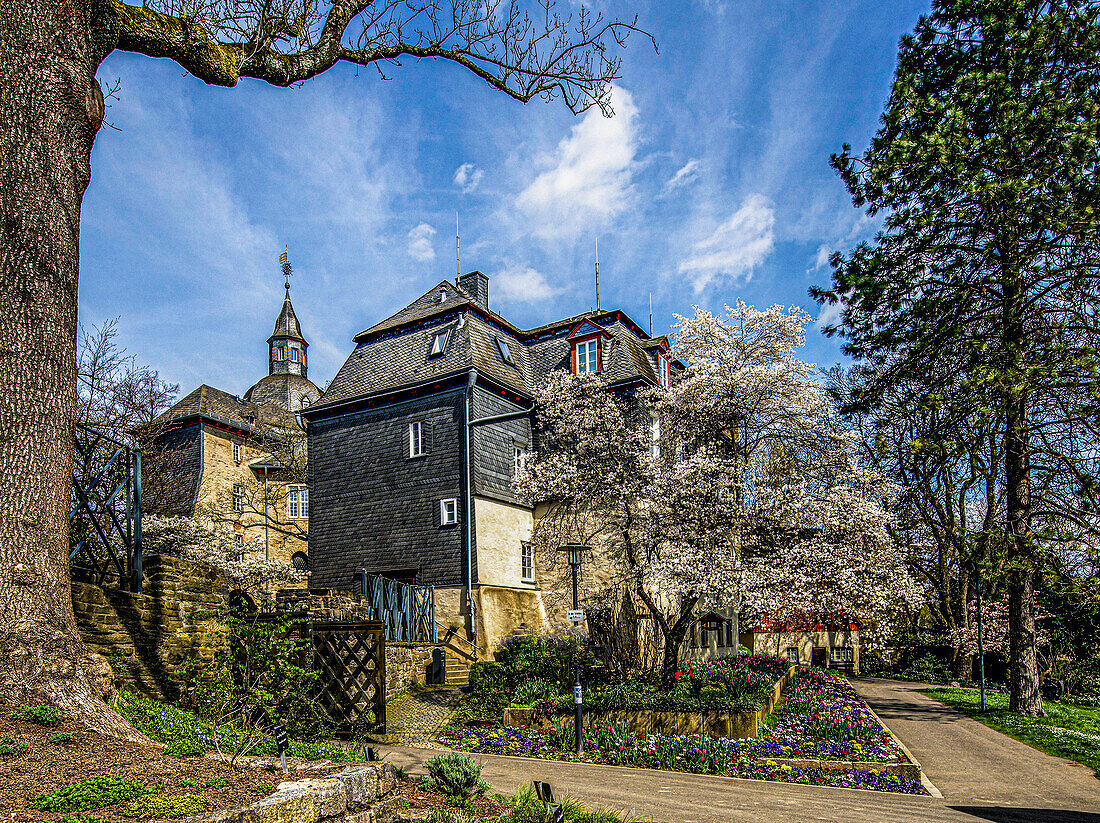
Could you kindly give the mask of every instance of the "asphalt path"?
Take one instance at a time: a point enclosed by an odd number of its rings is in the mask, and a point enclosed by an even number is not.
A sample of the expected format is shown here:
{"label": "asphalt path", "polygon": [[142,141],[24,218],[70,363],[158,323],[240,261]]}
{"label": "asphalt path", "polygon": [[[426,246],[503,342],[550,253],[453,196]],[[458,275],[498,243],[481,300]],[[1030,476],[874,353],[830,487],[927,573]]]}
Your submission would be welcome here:
{"label": "asphalt path", "polygon": [[[809,823],[814,820],[850,823],[971,823],[1100,823],[1100,783],[1090,769],[1039,753],[915,692],[919,686],[891,681],[859,679],[852,681],[883,720],[914,754],[944,798],[917,796],[598,765],[487,755],[471,755],[483,765],[482,775],[500,792],[510,793],[533,780],[547,780],[558,795],[565,793],[588,805],[609,807],[662,823]],[[421,774],[423,762],[438,752],[419,748],[383,747],[389,761]]]}

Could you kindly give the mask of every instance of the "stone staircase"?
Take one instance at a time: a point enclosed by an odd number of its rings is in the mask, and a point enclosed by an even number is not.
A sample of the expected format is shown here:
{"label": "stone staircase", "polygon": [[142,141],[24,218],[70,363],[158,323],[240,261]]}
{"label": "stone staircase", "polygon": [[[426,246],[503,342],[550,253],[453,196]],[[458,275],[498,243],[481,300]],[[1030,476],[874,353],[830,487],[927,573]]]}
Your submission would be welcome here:
{"label": "stone staircase", "polygon": [[446,685],[461,687],[469,684],[469,674],[471,659],[448,646],[445,650],[446,660]]}

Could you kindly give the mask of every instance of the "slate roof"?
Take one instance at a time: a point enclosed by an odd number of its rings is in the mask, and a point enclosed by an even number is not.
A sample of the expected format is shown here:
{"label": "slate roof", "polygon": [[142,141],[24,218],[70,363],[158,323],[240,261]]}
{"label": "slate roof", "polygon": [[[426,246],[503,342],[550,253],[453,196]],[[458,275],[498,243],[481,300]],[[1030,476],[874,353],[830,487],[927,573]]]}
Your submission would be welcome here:
{"label": "slate roof", "polygon": [[291,303],[288,290],[273,332],[268,342],[276,338],[287,337],[296,339],[307,345],[301,331],[300,325]]}
{"label": "slate roof", "polygon": [[[539,381],[554,370],[570,368],[570,331],[587,319],[609,334],[602,355],[603,372],[611,382],[638,380],[656,384],[656,350],[662,339],[652,340],[620,312],[589,312],[524,331],[476,303],[470,295],[454,283],[443,281],[395,314],[355,335],[355,347],[314,409],[374,394],[454,376],[474,368],[494,381],[523,395],[532,396]],[[434,357],[428,356],[435,334],[446,331],[450,334],[444,354]],[[497,339],[506,340],[515,365],[504,362],[497,345]]]}
{"label": "slate roof", "polygon": [[306,377],[290,373],[269,374],[247,390],[242,399],[260,405],[272,405],[295,412],[316,402],[321,395],[321,390]]}
{"label": "slate roof", "polygon": [[203,384],[174,405],[159,417],[158,421],[181,421],[191,418],[199,418],[229,426],[249,434],[258,428],[258,424],[279,427],[296,426],[293,413],[274,405],[249,402],[222,390]]}

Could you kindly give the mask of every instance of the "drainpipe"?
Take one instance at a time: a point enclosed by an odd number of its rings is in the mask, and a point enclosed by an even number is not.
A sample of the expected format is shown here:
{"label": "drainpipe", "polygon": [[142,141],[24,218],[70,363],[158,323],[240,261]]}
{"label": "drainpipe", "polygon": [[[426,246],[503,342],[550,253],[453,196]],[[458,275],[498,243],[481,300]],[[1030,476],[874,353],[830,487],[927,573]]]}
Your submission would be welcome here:
{"label": "drainpipe", "polygon": [[464,503],[464,530],[466,561],[466,590],[469,613],[469,632],[471,640],[476,644],[476,620],[475,607],[472,592],[472,557],[473,525],[472,518],[473,510],[472,491],[473,473],[471,451],[470,403],[474,386],[476,382],[476,371],[471,369],[468,375],[467,385],[464,394],[462,427],[463,433]]}
{"label": "drainpipe", "polygon": [[204,426],[200,420],[199,427],[199,468],[192,507],[193,515],[197,510],[204,469],[204,447],[205,449]]}

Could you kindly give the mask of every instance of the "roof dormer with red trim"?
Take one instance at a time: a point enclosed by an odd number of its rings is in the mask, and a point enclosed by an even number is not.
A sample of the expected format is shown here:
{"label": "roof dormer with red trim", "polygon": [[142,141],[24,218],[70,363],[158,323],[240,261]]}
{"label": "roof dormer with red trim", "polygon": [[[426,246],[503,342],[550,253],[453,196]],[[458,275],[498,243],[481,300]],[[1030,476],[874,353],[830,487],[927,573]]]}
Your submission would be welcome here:
{"label": "roof dormer with red trim", "polygon": [[568,338],[571,344],[571,372],[576,375],[601,373],[603,366],[603,350],[610,335],[606,330],[586,320],[576,326],[570,334]]}

